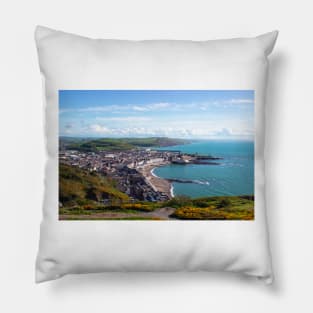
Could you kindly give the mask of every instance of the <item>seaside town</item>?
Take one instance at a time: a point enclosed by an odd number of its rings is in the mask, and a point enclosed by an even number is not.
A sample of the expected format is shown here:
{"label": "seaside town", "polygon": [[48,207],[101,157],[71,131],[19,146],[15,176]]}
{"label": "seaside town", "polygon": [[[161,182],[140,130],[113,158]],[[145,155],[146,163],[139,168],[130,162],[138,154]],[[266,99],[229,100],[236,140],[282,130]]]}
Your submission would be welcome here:
{"label": "seaside town", "polygon": [[149,201],[153,202],[160,201],[166,201],[172,197],[171,186],[171,181],[157,177],[153,173],[153,168],[169,164],[178,164],[182,165],[191,164],[218,164],[212,161],[219,159],[211,156],[201,156],[189,154],[184,154],[179,151],[169,151],[148,149],[136,149],[125,151],[110,151],[84,152],[76,150],[59,150],[59,162],[74,166],[112,178],[117,184],[117,188],[128,195],[132,200]]}
{"label": "seaside town", "polygon": [[51,183],[56,182],[59,220],[214,220],[229,219],[250,220],[254,218],[254,97],[254,90],[171,90],[147,89],[141,90],[61,89],[58,94],[58,109],[54,113],[58,115],[58,131],[54,141],[58,148],[57,154],[58,170]]}

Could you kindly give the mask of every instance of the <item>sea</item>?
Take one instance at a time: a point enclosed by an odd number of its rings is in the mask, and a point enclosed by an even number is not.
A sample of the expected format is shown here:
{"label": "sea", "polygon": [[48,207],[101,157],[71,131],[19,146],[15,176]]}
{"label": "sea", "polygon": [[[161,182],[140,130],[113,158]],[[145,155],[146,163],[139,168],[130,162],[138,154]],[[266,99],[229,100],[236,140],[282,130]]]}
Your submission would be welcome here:
{"label": "sea", "polygon": [[178,150],[184,153],[196,153],[200,155],[208,155],[221,158],[223,159],[211,161],[218,163],[217,165],[205,164],[189,164],[185,165],[171,164],[153,169],[153,174],[161,178],[176,179],[189,182],[172,182],[172,191],[173,195],[185,195],[193,198],[210,196],[237,195],[254,195],[254,142],[250,141],[213,141],[197,141],[182,145],[160,148],[157,150]]}

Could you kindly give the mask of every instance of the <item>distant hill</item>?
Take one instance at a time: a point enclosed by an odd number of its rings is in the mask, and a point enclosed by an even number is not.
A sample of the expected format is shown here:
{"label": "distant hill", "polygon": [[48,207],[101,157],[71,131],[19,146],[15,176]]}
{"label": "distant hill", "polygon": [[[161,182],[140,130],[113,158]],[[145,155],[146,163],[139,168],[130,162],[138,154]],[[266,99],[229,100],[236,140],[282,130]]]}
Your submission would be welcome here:
{"label": "distant hill", "polygon": [[161,147],[171,146],[189,143],[189,140],[163,137],[136,138],[101,138],[97,139],[79,138],[74,138],[60,137],[60,147],[70,150],[75,150],[88,152],[109,151],[123,151],[138,148]]}
{"label": "distant hill", "polygon": [[121,201],[128,200],[128,196],[115,188],[114,181],[99,175],[99,174],[68,165],[60,164],[59,169],[59,201],[64,205],[70,206],[73,205],[81,205],[96,202],[100,202],[106,199]]}

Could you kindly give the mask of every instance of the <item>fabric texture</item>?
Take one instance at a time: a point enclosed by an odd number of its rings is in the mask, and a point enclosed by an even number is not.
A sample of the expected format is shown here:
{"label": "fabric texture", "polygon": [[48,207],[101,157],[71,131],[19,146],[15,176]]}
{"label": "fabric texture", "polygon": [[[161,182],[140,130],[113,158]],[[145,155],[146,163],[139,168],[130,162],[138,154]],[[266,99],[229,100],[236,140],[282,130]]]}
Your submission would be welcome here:
{"label": "fabric texture", "polygon": [[[91,39],[38,26],[35,35],[44,89],[45,101],[47,162],[45,172],[45,190],[39,249],[36,264],[36,283],[51,280],[70,274],[112,271],[227,271],[241,273],[260,278],[270,283],[273,278],[267,227],[264,188],[264,114],[268,65],[268,56],[272,51],[278,34],[276,31],[253,38],[245,38],[207,41],[153,40],[138,41]],[[250,221],[241,220],[173,221],[112,221],[108,220],[86,221],[59,221],[59,184],[58,179],[59,157],[59,90],[254,90],[254,219]]]}

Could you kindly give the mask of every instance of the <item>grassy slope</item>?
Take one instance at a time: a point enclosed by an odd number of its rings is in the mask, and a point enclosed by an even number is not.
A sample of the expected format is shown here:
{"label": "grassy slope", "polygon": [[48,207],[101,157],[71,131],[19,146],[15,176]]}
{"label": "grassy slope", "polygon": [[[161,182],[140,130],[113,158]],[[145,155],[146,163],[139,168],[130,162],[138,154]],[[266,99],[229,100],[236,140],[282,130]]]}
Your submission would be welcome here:
{"label": "grassy slope", "polygon": [[[194,199],[190,200],[186,200],[184,204],[179,204],[176,206],[176,210],[172,216],[178,219],[183,219],[204,220],[208,219],[235,220],[254,220],[254,196],[223,196],[221,197],[211,197]],[[170,200],[170,202],[174,200]]]}
{"label": "grassy slope", "polygon": [[128,201],[128,196],[116,189],[112,180],[103,177],[95,173],[91,173],[87,171],[71,166],[63,164],[60,164],[59,169],[59,199],[63,206],[84,205],[97,203],[105,199],[109,199],[118,201]]}
{"label": "grassy slope", "polygon": [[153,137],[149,138],[105,138],[85,140],[70,140],[60,139],[62,143],[66,144],[67,149],[71,149],[76,150],[88,152],[107,151],[122,151],[129,150],[140,147],[150,147],[171,146],[186,143],[186,140],[181,139],[177,139],[162,137]]}

